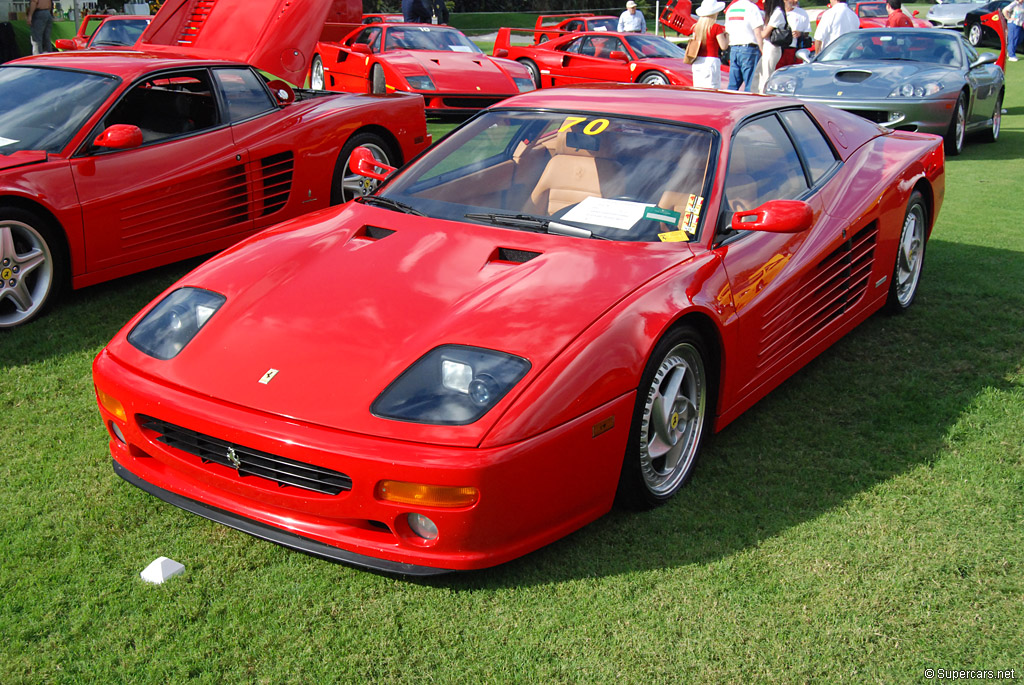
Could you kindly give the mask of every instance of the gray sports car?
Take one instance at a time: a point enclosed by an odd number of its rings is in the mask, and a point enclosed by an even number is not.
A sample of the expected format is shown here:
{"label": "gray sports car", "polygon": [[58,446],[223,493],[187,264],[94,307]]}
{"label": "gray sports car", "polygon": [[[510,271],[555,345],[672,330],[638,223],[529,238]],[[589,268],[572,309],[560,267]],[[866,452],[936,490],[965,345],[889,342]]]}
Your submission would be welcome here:
{"label": "gray sports car", "polygon": [[765,93],[796,96],[803,100],[823,103],[863,116],[887,128],[935,133],[944,136],[946,155],[960,154],[967,132],[980,131],[987,140],[995,142],[999,135],[1004,87],[1004,72],[995,64],[996,54],[981,54],[960,35],[939,29],[895,29],[859,30],[845,34],[831,43],[812,61],[807,51],[797,52],[805,63],[781,68],[773,74],[766,85]]}

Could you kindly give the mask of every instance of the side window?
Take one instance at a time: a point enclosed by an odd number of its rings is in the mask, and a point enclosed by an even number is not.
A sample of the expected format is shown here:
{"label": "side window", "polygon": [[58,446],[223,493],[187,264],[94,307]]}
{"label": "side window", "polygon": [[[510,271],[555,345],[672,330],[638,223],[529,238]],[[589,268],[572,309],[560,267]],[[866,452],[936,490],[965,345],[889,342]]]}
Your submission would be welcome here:
{"label": "side window", "polygon": [[[562,47],[562,51],[569,53],[578,54],[581,52],[581,48],[585,38],[578,38],[569,42]],[[588,40],[588,46],[589,44],[589,38]]]}
{"label": "side window", "polygon": [[346,42],[346,45],[350,46],[359,43],[371,45],[374,36],[379,37],[380,29],[378,28],[371,27],[362,30]]}
{"label": "side window", "polygon": [[612,53],[616,51],[625,52],[625,48],[620,40],[616,38],[609,38],[604,40],[600,50],[597,55],[604,58],[610,58]]}
{"label": "side window", "polygon": [[259,77],[249,69],[245,68],[214,69],[214,74],[223,94],[227,109],[227,120],[232,123],[253,117],[276,108],[275,104]]}
{"label": "side window", "polygon": [[726,212],[725,220],[727,229],[733,212],[753,210],[768,200],[798,198],[809,189],[803,169],[795,148],[776,116],[765,116],[746,124],[733,137],[725,186]]}
{"label": "side window", "polygon": [[968,64],[969,65],[974,63],[981,56],[976,49],[960,36],[960,40],[959,41],[964,50]]}
{"label": "side window", "polygon": [[801,151],[809,171],[812,186],[835,167],[837,159],[834,151],[820,130],[814,123],[806,112],[802,110],[788,110],[781,113],[783,119],[789,128]]}
{"label": "side window", "polygon": [[213,127],[219,123],[216,104],[208,72],[203,70],[165,74],[143,81],[132,88],[112,110],[102,123],[104,127],[116,124],[132,124],[142,129],[144,143],[152,142]]}

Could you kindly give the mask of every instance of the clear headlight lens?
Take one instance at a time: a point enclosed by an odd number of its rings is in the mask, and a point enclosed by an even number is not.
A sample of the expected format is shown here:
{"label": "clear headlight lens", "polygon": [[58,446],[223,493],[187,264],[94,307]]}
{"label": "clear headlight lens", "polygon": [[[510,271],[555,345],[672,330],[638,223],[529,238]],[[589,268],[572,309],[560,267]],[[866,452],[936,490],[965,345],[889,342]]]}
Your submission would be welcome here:
{"label": "clear headlight lens", "polygon": [[941,91],[941,85],[935,82],[928,82],[926,83],[905,83],[898,86],[891,91],[888,97],[895,98],[907,98],[914,97],[918,98],[933,95]]}
{"label": "clear headlight lens", "polygon": [[192,287],[185,287],[171,293],[152,309],[133,329],[127,337],[128,342],[141,351],[157,359],[166,360],[173,358],[188,344],[225,302],[225,297],[217,293]]}
{"label": "clear headlight lens", "polygon": [[528,78],[512,77],[520,93],[535,90],[535,84],[532,78]]}
{"label": "clear headlight lens", "polygon": [[406,80],[412,88],[419,90],[435,90],[435,86],[430,77],[425,75],[421,76],[410,76],[406,77]]}
{"label": "clear headlight lens", "polygon": [[794,94],[796,87],[796,80],[791,77],[778,76],[770,79],[766,85],[765,92],[775,94]]}
{"label": "clear headlight lens", "polygon": [[456,345],[446,345],[434,349],[423,356],[386,388],[371,406],[372,413],[383,418],[437,425],[467,425],[479,419],[496,404],[523,378],[530,368],[530,362],[520,357],[497,351],[480,348]]}

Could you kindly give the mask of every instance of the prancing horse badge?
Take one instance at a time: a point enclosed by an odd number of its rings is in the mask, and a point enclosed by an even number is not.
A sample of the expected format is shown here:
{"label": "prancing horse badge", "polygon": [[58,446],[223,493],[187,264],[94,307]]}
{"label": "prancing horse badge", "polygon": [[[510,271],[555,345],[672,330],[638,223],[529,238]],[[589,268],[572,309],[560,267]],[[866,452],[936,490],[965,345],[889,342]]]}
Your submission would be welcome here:
{"label": "prancing horse badge", "polygon": [[276,369],[271,368],[264,374],[258,382],[261,384],[268,384],[276,376],[279,371]]}

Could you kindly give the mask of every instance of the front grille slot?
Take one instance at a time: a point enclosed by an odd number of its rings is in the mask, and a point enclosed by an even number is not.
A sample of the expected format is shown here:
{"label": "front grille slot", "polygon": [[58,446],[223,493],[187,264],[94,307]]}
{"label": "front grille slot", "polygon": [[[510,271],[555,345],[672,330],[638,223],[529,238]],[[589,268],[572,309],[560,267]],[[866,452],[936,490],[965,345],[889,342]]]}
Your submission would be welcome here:
{"label": "front grille slot", "polygon": [[352,479],[343,473],[266,453],[180,427],[152,417],[140,416],[139,422],[142,428],[157,434],[156,440],[170,447],[198,457],[204,464],[215,463],[235,470],[240,477],[254,476],[275,482],[282,487],[295,487],[324,494],[335,495],[352,489]]}

